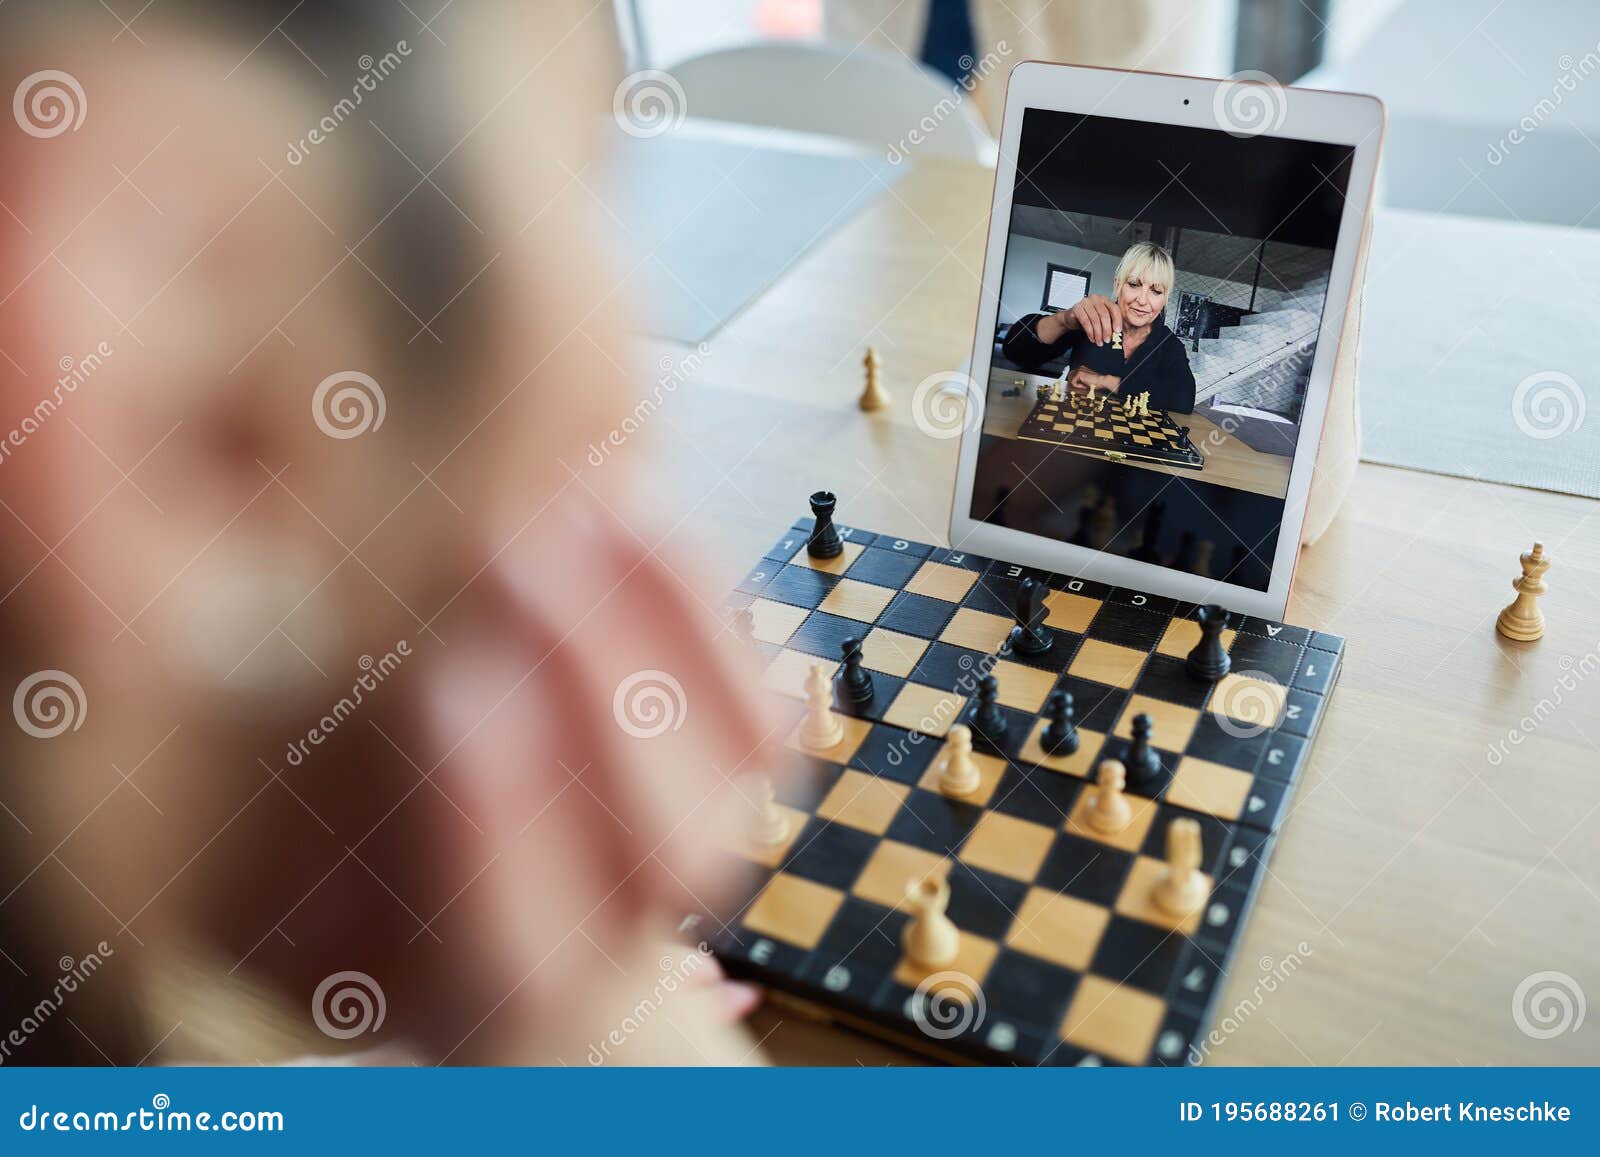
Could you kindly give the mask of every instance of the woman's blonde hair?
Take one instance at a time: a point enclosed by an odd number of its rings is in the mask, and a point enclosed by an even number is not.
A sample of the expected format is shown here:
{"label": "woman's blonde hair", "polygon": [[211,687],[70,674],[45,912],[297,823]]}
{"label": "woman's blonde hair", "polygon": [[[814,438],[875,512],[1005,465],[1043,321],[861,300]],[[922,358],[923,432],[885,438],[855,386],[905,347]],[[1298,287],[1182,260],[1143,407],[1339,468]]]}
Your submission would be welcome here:
{"label": "woman's blonde hair", "polygon": [[1122,287],[1130,278],[1139,278],[1157,283],[1170,292],[1175,275],[1175,265],[1169,252],[1163,247],[1150,242],[1136,242],[1125,251],[1116,268],[1113,281],[1113,296],[1119,296]]}

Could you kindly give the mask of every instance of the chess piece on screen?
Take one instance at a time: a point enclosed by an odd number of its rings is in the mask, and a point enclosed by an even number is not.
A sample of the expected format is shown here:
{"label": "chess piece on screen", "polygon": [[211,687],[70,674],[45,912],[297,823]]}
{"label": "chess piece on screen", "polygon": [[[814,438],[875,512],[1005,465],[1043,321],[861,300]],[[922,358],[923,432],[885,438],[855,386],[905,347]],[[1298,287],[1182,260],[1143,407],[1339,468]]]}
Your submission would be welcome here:
{"label": "chess piece on screen", "polygon": [[1548,590],[1542,578],[1551,566],[1551,559],[1545,554],[1542,542],[1535,542],[1531,551],[1523,553],[1520,557],[1522,575],[1510,584],[1517,593],[1515,599],[1500,612],[1496,622],[1496,629],[1504,637],[1517,641],[1532,641],[1541,638],[1544,632],[1544,619],[1537,600]]}
{"label": "chess piece on screen", "polygon": [[903,933],[902,943],[907,959],[925,969],[947,969],[957,958],[960,942],[959,930],[946,914],[950,896],[949,883],[937,874],[908,882],[907,900],[913,914]]}
{"label": "chess piece on screen", "polygon": [[1109,546],[1116,534],[1118,526],[1115,498],[1108,494],[1101,499],[1094,513],[1090,528],[1089,543],[1093,548],[1102,550]]}
{"label": "chess piece on screen", "polygon": [[1177,549],[1170,564],[1175,569],[1181,571],[1189,571],[1193,565],[1196,543],[1194,533],[1186,529],[1181,532]]}
{"label": "chess piece on screen", "polygon": [[831,684],[827,667],[821,663],[814,663],[808,675],[804,687],[808,713],[799,727],[798,739],[806,749],[819,752],[828,750],[839,744],[844,736],[843,727],[831,708],[832,697]]}
{"label": "chess piece on screen", "polygon": [[1085,546],[1090,545],[1091,523],[1100,499],[1100,492],[1092,483],[1082,487],[1078,510],[1078,524],[1070,540],[1074,545]]}
{"label": "chess piece on screen", "polygon": [[1096,783],[1087,805],[1087,819],[1090,827],[1103,834],[1115,834],[1124,830],[1132,820],[1132,809],[1124,793],[1126,785],[1126,769],[1120,761],[1107,759],[1101,762],[1098,769]]}
{"label": "chess piece on screen", "polygon": [[1166,506],[1164,501],[1158,499],[1151,503],[1142,522],[1139,543],[1130,556],[1139,561],[1157,563],[1161,561],[1158,545],[1162,534]]}
{"label": "chess piece on screen", "polygon": [[1241,543],[1234,546],[1229,567],[1223,577],[1225,582],[1239,582],[1246,567],[1249,551],[1245,545]]}
{"label": "chess piece on screen", "polygon": [[1206,900],[1207,892],[1204,878],[1199,869],[1202,861],[1202,842],[1200,824],[1192,818],[1184,817],[1172,820],[1166,832],[1166,870],[1155,885],[1153,898],[1157,906],[1173,917],[1185,919],[1197,912]]}
{"label": "chess piece on screen", "polygon": [[949,729],[945,756],[940,770],[939,787],[945,794],[953,796],[966,796],[976,791],[980,785],[980,774],[972,753],[972,732],[967,726],[958,724]]}
{"label": "chess piece on screen", "polygon": [[862,411],[870,412],[880,410],[886,407],[890,400],[890,396],[880,383],[880,363],[878,355],[874,347],[868,347],[863,360],[865,375],[865,388],[859,400],[859,406]]}

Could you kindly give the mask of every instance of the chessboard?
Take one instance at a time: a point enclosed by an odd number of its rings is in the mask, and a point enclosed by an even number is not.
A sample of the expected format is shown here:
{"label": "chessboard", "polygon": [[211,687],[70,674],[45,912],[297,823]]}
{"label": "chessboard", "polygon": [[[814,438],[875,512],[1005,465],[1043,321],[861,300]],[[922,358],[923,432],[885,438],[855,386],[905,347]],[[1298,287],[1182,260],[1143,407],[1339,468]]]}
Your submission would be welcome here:
{"label": "chessboard", "polygon": [[[786,733],[798,770],[751,792],[752,826],[726,851],[739,883],[732,906],[688,916],[682,931],[709,944],[730,974],[762,982],[775,999],[949,1061],[1042,1065],[1197,1063],[1213,1006],[1340,667],[1343,639],[1255,617],[1237,617],[1212,641],[1227,651],[1229,672],[1209,682],[1186,668],[1206,611],[1164,598],[839,525],[840,553],[819,559],[809,549],[818,524],[807,518],[787,529],[730,596],[728,644],[757,651],[766,688],[797,723]],[[902,942],[919,881],[944,880],[959,945],[945,968],[915,963]],[[1107,835],[1090,814],[1102,760],[1128,760],[1139,730],[1159,772],[1140,789],[1128,778],[1126,824]],[[1190,836],[1198,823],[1198,901],[1179,918],[1154,902],[1172,850],[1175,823]],[[987,674],[988,729],[973,752],[977,785],[958,797],[941,788],[952,727],[968,721]],[[1034,605],[1050,650],[1031,656],[1012,647],[1019,587],[1030,577],[1048,592]],[[1048,754],[1042,709],[1058,690],[1071,694],[1078,742],[1071,754]],[[840,656],[857,645],[872,697],[861,705],[842,690]],[[802,741],[818,707],[837,724],[838,742],[822,751]],[[824,695],[820,663],[833,683],[833,700]]]}
{"label": "chessboard", "polygon": [[1177,425],[1168,412],[1153,407],[1136,414],[1131,406],[1103,399],[1086,405],[1081,395],[1074,394],[1059,402],[1048,395],[1040,399],[1018,429],[1018,439],[1049,443],[1076,452],[1101,456],[1114,461],[1126,460],[1156,463],[1185,469],[1204,470],[1205,459],[1189,439],[1188,428]]}

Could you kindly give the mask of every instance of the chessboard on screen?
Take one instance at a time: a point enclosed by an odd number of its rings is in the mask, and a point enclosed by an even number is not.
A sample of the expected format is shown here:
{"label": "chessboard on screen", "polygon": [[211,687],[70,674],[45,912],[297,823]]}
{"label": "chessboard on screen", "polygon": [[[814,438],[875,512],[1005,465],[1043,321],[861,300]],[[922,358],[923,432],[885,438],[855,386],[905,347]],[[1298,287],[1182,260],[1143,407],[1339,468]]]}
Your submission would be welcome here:
{"label": "chessboard on screen", "polygon": [[1204,470],[1206,460],[1190,440],[1188,427],[1179,425],[1166,411],[1150,408],[1148,392],[1127,396],[1097,394],[1092,385],[1085,390],[1069,389],[1064,383],[1037,387],[1035,404],[1016,432],[1016,438],[1058,446],[1068,451],[1114,462],[1158,463],[1187,470]]}
{"label": "chessboard on screen", "polygon": [[785,999],[946,1060],[1024,1064],[1192,1064],[1290,796],[1300,776],[1339,667],[1343,640],[1326,634],[1165,599],[832,523],[834,496],[813,495],[814,518],[794,523],[730,596],[729,644],[755,650],[766,687],[791,715],[796,773],[748,791],[750,826],[728,849],[729,870],[744,877],[731,907],[692,915],[684,929],[708,940],[731,973],[757,979]]}

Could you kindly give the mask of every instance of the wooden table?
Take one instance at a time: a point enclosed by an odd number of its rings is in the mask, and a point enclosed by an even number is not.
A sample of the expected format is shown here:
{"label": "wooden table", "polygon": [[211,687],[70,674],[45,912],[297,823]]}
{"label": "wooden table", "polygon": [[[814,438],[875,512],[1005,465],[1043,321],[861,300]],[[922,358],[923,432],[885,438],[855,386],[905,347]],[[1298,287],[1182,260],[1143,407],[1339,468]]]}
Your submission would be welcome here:
{"label": "wooden table", "polygon": [[[1596,503],[1578,498],[1363,464],[1333,529],[1302,557],[1287,620],[1347,636],[1345,668],[1219,1005],[1218,1026],[1230,1029],[1211,1057],[1219,1064],[1552,1064],[1600,1061],[1600,1012],[1577,1031],[1541,1040],[1518,1029],[1512,995],[1533,973],[1563,972],[1600,1000],[1600,552]],[[910,409],[919,382],[961,366],[969,351],[993,173],[952,163],[927,162],[804,256],[718,335],[647,425],[658,468],[695,503],[667,546],[698,553],[720,592],[729,588],[821,485],[838,491],[844,521],[938,543],[946,538],[957,443],[921,432]],[[778,1062],[853,1064],[907,1063],[908,1055],[838,1029],[764,1009],[755,1027]],[[1538,537],[1553,555],[1545,640],[1528,646],[1501,641],[1492,627],[1522,552]],[[893,408],[868,417],[855,409],[864,348],[878,347]],[[680,365],[689,350],[654,342],[648,365],[665,355]],[[1292,953],[1301,960],[1288,980],[1261,980]]]}

